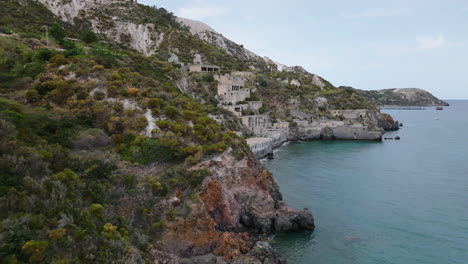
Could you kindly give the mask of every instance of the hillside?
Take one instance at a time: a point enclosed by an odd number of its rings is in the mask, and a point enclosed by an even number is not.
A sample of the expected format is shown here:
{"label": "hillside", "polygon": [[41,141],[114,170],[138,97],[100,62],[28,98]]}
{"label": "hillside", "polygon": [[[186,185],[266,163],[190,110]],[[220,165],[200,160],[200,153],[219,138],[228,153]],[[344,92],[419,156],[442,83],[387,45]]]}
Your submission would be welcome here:
{"label": "hillside", "polygon": [[367,91],[363,90],[356,90],[359,95],[365,98],[369,101],[377,105],[382,106],[448,106],[448,103],[435,97],[435,96],[428,92],[424,90],[416,88],[400,88],[398,89],[388,89]]}
{"label": "hillside", "polygon": [[[276,146],[289,139],[381,139],[382,131],[379,120],[385,119],[391,126],[393,118],[379,113],[378,108],[353,91],[337,89],[326,80],[299,67],[288,67],[256,55],[199,22],[180,19],[163,8],[149,7],[125,0],[4,0],[0,9],[0,263],[225,263],[285,263],[269,245],[267,236],[275,232],[310,230],[314,228],[314,219],[308,209],[297,211],[286,205],[273,177],[255,158],[262,154],[252,144],[261,140]],[[219,69],[218,74],[200,70],[204,68]]]}

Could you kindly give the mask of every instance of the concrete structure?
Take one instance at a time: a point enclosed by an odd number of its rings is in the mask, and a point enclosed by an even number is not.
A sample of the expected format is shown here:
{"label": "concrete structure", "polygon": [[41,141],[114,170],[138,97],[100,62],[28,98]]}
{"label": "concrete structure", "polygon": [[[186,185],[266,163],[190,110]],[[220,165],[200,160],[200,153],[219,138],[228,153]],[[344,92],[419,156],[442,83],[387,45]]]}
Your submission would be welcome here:
{"label": "concrete structure", "polygon": [[368,110],[366,109],[355,109],[351,110],[330,110],[330,112],[331,116],[336,117],[342,117],[345,119],[360,121],[367,117],[368,115]]}
{"label": "concrete structure", "polygon": [[248,144],[256,158],[263,158],[267,156],[269,154],[273,152],[272,142],[272,138],[263,138],[258,137],[254,138],[249,138],[246,140]]}
{"label": "concrete structure", "polygon": [[248,104],[243,104],[239,105],[229,105],[223,106],[223,108],[233,113],[235,116],[240,117],[242,116],[242,112],[247,109],[248,109]]}
{"label": "concrete structure", "polygon": [[218,66],[213,65],[197,64],[192,64],[194,65],[190,65],[187,67],[187,71],[192,72],[216,72],[214,73],[220,72],[220,67]]}
{"label": "concrete structure", "polygon": [[235,76],[246,77],[251,76],[254,74],[251,72],[243,72],[237,71],[235,72],[231,72],[231,75]]}
{"label": "concrete structure", "polygon": [[221,102],[225,104],[229,104],[230,103],[234,105],[240,102],[245,100],[250,97],[250,89],[245,87],[245,79],[240,76],[234,76],[227,74],[223,75],[216,75],[215,78],[218,82],[218,96]]}
{"label": "concrete structure", "polygon": [[294,119],[293,121],[300,127],[305,127],[309,126],[309,122],[306,120]]}
{"label": "concrete structure", "polygon": [[275,148],[280,146],[285,142],[288,140],[289,129],[269,129],[266,133],[266,137],[271,139],[270,145],[271,143],[272,148]]}
{"label": "concrete structure", "polygon": [[267,116],[265,115],[249,115],[247,116],[242,116],[242,123],[250,129],[254,134],[259,135],[260,135],[266,132],[267,126]]}
{"label": "concrete structure", "polygon": [[262,101],[249,101],[247,102],[248,106],[248,109],[255,111],[259,110],[263,105]]}
{"label": "concrete structure", "polygon": [[275,122],[272,126],[272,128],[277,129],[289,129],[289,122],[277,122],[276,124]]}
{"label": "concrete structure", "polygon": [[333,128],[333,133],[334,137],[338,139],[353,140],[370,140],[381,141],[382,139],[383,132],[379,131],[369,131],[367,126],[361,125],[348,125],[346,126],[341,126]]}

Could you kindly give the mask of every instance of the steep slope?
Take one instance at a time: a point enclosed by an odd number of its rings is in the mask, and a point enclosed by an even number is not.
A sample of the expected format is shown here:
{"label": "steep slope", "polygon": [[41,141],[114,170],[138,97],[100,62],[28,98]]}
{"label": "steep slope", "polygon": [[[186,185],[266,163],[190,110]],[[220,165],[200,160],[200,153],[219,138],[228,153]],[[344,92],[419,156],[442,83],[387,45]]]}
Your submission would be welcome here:
{"label": "steep slope", "polygon": [[448,103],[441,100],[437,98],[430,93],[424,90],[416,88],[400,88],[398,89],[388,89],[369,91],[361,90],[357,90],[357,93],[365,98],[371,102],[376,104],[380,106],[448,106]]}
{"label": "steep slope", "polygon": [[[60,20],[32,1],[8,1],[1,8],[16,12],[4,12],[7,23],[1,25],[14,33],[0,36],[0,210],[0,259],[2,263],[161,263],[280,263],[284,261],[265,243],[258,243],[263,235],[278,231],[314,229],[313,217],[308,210],[296,211],[287,207],[272,176],[254,158],[244,139],[230,131],[242,129],[231,114],[209,103],[203,104],[181,93],[175,86],[181,75],[180,66],[160,59],[156,56],[142,56],[154,52],[152,44],[140,50],[132,41],[113,46],[92,39],[89,43],[66,40],[64,36],[80,36],[81,30],[92,29],[111,44],[117,38],[107,39],[107,32],[100,29],[103,19],[88,25],[75,19],[80,16],[87,17],[98,8],[93,1],[47,1],[47,7],[68,23],[51,23]],[[43,27],[30,27],[19,22],[30,16],[40,18],[47,22],[55,39],[50,41],[48,49],[45,39],[36,38],[45,34]],[[174,35],[191,37],[187,31],[161,22],[159,32],[176,28]],[[101,1],[126,14],[130,10],[119,1]],[[222,125],[210,118],[217,116],[229,121]],[[191,44],[201,43],[211,50],[215,47],[193,38]],[[124,19],[116,18],[116,28],[123,23]],[[230,57],[222,52],[212,58]]]}

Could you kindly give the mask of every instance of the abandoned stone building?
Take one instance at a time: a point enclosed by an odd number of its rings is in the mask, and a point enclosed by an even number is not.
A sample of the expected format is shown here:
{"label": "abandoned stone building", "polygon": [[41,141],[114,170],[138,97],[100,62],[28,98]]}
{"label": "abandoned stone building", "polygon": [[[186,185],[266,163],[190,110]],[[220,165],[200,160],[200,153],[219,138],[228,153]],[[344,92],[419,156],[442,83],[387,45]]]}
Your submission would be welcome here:
{"label": "abandoned stone building", "polygon": [[212,65],[198,64],[194,64],[186,67],[187,71],[192,72],[211,72],[216,73],[220,72],[220,67],[218,66]]}
{"label": "abandoned stone building", "polygon": [[282,121],[284,122],[279,121],[281,122],[277,122],[272,124],[272,128],[277,129],[289,129],[289,122]]}
{"label": "abandoned stone building", "polygon": [[366,109],[354,109],[352,110],[330,110],[330,113],[332,117],[341,117],[345,119],[360,121],[367,117],[368,115],[368,110]]}
{"label": "abandoned stone building", "polygon": [[249,107],[249,105],[247,104],[241,104],[239,105],[229,105],[223,106],[223,108],[233,113],[235,116],[240,117],[242,116],[244,110],[248,109]]}
{"label": "abandoned stone building", "polygon": [[250,97],[250,89],[245,87],[245,79],[240,76],[235,76],[226,74],[224,75],[216,75],[215,78],[218,82],[218,96],[222,104],[226,105],[231,104],[235,105],[239,102],[244,101]]}
{"label": "abandoned stone building", "polygon": [[248,109],[255,111],[257,111],[263,106],[263,102],[261,101],[249,101],[247,102],[248,106]]}
{"label": "abandoned stone building", "polygon": [[268,126],[267,117],[266,115],[247,115],[241,117],[242,121],[242,123],[250,129],[253,133],[257,135],[261,135],[265,133]]}

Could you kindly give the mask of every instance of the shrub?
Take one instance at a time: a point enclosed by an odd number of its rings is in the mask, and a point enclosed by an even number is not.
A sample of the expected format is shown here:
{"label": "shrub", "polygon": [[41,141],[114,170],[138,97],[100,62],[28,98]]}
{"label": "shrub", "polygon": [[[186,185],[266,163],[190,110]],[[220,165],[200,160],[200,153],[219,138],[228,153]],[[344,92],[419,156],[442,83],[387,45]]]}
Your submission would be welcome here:
{"label": "shrub", "polygon": [[205,74],[204,76],[203,74],[202,80],[205,82],[213,82],[214,80],[214,76],[211,74]]}
{"label": "shrub", "polygon": [[64,237],[66,233],[67,230],[64,228],[59,228],[55,229],[48,231],[48,237],[53,240],[58,240]]}
{"label": "shrub", "polygon": [[13,173],[11,173],[2,168],[0,168],[0,197],[6,195],[11,188],[20,189],[23,183],[23,182],[22,178],[17,175]]}
{"label": "shrub", "polygon": [[54,22],[50,28],[49,33],[50,31],[50,35],[59,43],[62,43],[64,39],[65,35],[65,31],[63,27],[58,22]]}
{"label": "shrub", "polygon": [[41,241],[31,240],[29,241],[23,245],[22,249],[27,253],[31,255],[29,259],[29,261],[33,263],[36,262],[40,262],[45,258],[44,253],[47,248],[49,245],[47,241]]}
{"label": "shrub", "polygon": [[141,163],[145,164],[149,164],[156,161],[171,161],[175,158],[173,152],[166,148],[161,146],[161,145],[158,139],[147,138],[141,142],[140,147],[140,152],[141,156],[139,160],[140,160]]}
{"label": "shrub", "polygon": [[93,31],[89,30],[86,30],[81,33],[80,38],[82,40],[86,43],[90,44],[98,41],[98,37],[97,36]]}
{"label": "shrub", "polygon": [[212,154],[223,152],[227,149],[227,145],[226,144],[222,142],[220,142],[210,145],[204,145],[203,148],[204,152],[209,155]]}
{"label": "shrub", "polygon": [[135,123],[135,128],[137,131],[141,131],[146,128],[147,124],[148,126],[148,122],[146,118],[147,117],[141,116],[140,116],[136,118]]}
{"label": "shrub", "polygon": [[179,115],[179,111],[175,107],[171,106],[166,106],[164,110],[165,111],[165,115],[169,117],[170,118],[174,118],[178,116]]}
{"label": "shrub", "polygon": [[59,66],[68,64],[69,62],[65,57],[65,56],[61,54],[57,54],[48,61],[56,66]]}
{"label": "shrub", "polygon": [[121,153],[124,159],[131,161],[136,162],[143,164],[149,164],[155,162],[167,162],[175,160],[176,155],[173,151],[166,147],[161,144],[159,139],[153,138],[140,137],[135,139],[132,143],[126,146]]}
{"label": "shrub", "polygon": [[54,56],[55,51],[48,49],[41,49],[35,54],[35,58],[41,61],[47,61]]}
{"label": "shrub", "polygon": [[40,100],[40,96],[38,91],[36,90],[30,90],[26,92],[25,96],[28,102],[30,103],[34,103]]}
{"label": "shrub", "polygon": [[107,238],[111,240],[116,240],[121,238],[121,234],[117,231],[117,227],[113,225],[110,223],[106,223],[103,227],[103,235]]}
{"label": "shrub", "polygon": [[139,94],[139,90],[135,88],[129,88],[128,90],[129,94],[133,96],[137,96]]}
{"label": "shrub", "polygon": [[157,126],[161,129],[165,130],[170,128],[171,124],[172,123],[168,120],[157,120],[156,123]]}
{"label": "shrub", "polygon": [[80,179],[79,176],[70,169],[67,168],[61,172],[55,174],[51,176],[51,179],[58,181],[70,183],[70,184],[74,183],[79,182]]}
{"label": "shrub", "polygon": [[184,119],[189,120],[196,120],[200,115],[200,114],[194,111],[192,111],[184,110],[183,112],[182,110],[182,115]]}
{"label": "shrub", "polygon": [[101,217],[103,214],[105,210],[103,206],[100,204],[92,204],[89,208],[90,212],[95,216]]}
{"label": "shrub", "polygon": [[161,104],[161,100],[157,98],[152,98],[150,99],[149,99],[147,103],[147,107],[151,109],[160,108]]}
{"label": "shrub", "polygon": [[190,177],[188,180],[189,184],[193,187],[200,186],[203,181],[203,179],[211,174],[211,171],[207,168],[203,168],[203,169],[191,171],[190,176]]}
{"label": "shrub", "polygon": [[202,147],[199,145],[191,145],[193,146],[189,146],[182,148],[182,151],[181,151],[184,156],[194,155],[202,150]]}

